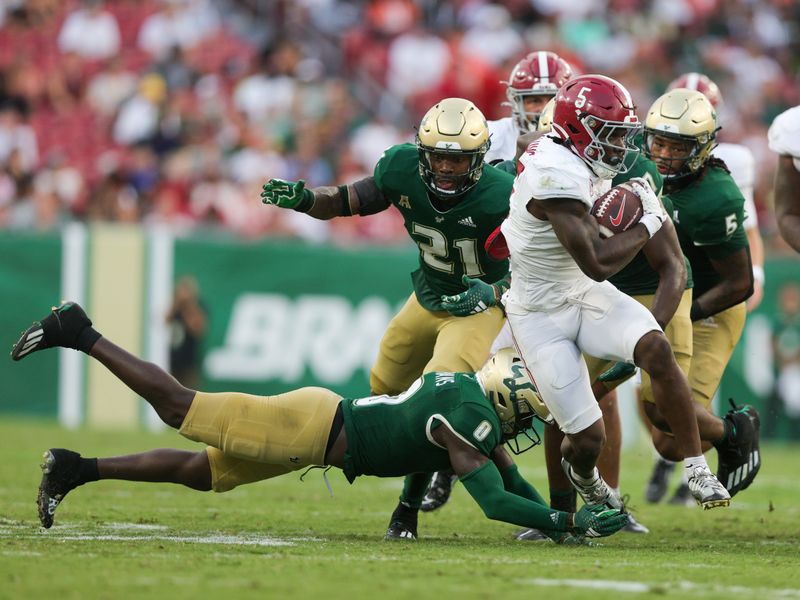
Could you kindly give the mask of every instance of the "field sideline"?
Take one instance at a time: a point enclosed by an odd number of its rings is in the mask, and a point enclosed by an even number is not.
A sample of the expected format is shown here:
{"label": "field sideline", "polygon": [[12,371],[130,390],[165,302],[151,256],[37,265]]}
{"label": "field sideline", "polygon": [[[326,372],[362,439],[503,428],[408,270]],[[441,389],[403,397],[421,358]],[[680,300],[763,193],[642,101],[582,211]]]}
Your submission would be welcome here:
{"label": "field sideline", "polygon": [[[653,532],[648,535],[620,534],[600,541],[599,547],[562,547],[549,543],[520,543],[511,538],[515,527],[487,520],[459,485],[452,503],[440,512],[420,517],[420,540],[414,544],[387,544],[381,539],[402,481],[365,478],[350,486],[338,470],[328,472],[334,494],[330,497],[320,470],[312,470],[301,483],[297,474],[220,495],[194,492],[174,485],[102,482],[74,490],[59,509],[53,529],[40,529],[34,505],[41,452],[49,447],[70,447],[88,456],[132,453],[158,447],[198,447],[169,431],[163,434],[68,431],[54,424],[5,418],[0,423],[3,442],[0,464],[0,599],[44,598],[206,598],[221,594],[237,598],[361,598],[373,593],[385,598],[535,598],[550,594],[557,598],[737,598],[800,598],[800,480],[796,477],[799,446],[773,444],[762,447],[764,467],[752,488],[735,497],[731,508],[708,511],[643,503],[643,490],[652,452],[643,446],[623,456],[623,493],[630,493],[630,508]],[[545,492],[545,471],[540,447],[520,457],[521,472]]]}

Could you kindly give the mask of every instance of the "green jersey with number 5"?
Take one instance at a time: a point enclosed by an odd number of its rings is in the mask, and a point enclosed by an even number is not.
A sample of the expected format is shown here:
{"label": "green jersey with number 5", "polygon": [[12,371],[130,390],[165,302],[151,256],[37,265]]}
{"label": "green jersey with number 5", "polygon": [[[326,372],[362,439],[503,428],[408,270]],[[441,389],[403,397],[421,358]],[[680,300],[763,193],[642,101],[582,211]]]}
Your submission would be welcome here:
{"label": "green jersey with number 5", "polygon": [[417,472],[434,472],[450,468],[449,452],[434,441],[432,433],[437,427],[446,426],[467,443],[488,457],[494,448],[503,443],[501,425],[496,412],[485,395],[474,374],[460,373],[433,372],[424,375],[413,383],[408,390],[396,396],[383,395],[357,399],[343,399],[342,406],[348,447],[345,456],[344,472],[351,483],[358,475],[399,476]]}
{"label": "green jersey with number 5", "polygon": [[743,225],[744,217],[744,197],[731,176],[724,168],[712,164],[707,166],[704,174],[683,189],[668,192],[673,204],[673,219],[682,249],[691,264],[695,290],[693,295],[697,297],[719,282],[719,277],[711,263],[711,259],[720,260],[749,245]]}
{"label": "green jersey with number 5", "polygon": [[417,299],[424,308],[434,311],[442,311],[440,296],[457,294],[466,290],[462,282],[462,274],[493,284],[508,273],[508,261],[494,261],[489,258],[484,247],[485,240],[501,223],[508,213],[514,177],[486,164],[479,182],[466,193],[458,204],[444,212],[437,210],[430,201],[427,190],[419,174],[419,159],[416,147],[410,143],[389,147],[374,169],[374,180],[385,196],[403,215],[406,229],[419,248],[419,268],[411,275]]}

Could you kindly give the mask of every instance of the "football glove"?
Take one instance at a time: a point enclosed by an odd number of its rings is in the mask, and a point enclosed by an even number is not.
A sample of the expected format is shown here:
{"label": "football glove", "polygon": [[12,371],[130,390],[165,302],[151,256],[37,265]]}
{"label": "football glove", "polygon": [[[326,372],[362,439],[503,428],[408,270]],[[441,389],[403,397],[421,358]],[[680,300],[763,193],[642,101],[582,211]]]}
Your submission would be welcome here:
{"label": "football glove", "polygon": [[305,189],[305,180],[300,180],[295,182],[272,178],[262,188],[261,197],[262,203],[269,205],[306,212],[310,209],[314,202],[314,196],[311,191]]}
{"label": "football glove", "polygon": [[574,528],[577,533],[591,538],[608,536],[615,533],[625,526],[628,522],[628,515],[620,510],[610,508],[604,505],[585,505],[575,514],[574,521]]}
{"label": "football glove", "polygon": [[621,381],[626,379],[635,373],[637,367],[633,364],[621,361],[617,362],[597,377],[598,381],[605,382]]}
{"label": "football glove", "polygon": [[467,286],[467,290],[459,294],[449,296],[445,295],[441,296],[442,307],[453,316],[467,316],[482,312],[498,303],[495,286],[484,282],[478,279],[473,279],[464,274],[461,281]]}
{"label": "football glove", "polygon": [[651,238],[661,227],[667,216],[662,204],[650,185],[642,178],[631,178],[628,182],[633,190],[636,192],[640,199],[644,213],[639,222],[646,227]]}

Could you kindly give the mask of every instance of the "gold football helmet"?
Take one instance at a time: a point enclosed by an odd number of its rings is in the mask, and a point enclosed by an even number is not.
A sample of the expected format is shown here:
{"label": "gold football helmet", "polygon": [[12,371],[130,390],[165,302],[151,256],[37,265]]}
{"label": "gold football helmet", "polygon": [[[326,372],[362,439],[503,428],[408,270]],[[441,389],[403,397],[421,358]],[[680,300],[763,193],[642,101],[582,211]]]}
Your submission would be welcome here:
{"label": "gold football helmet", "polygon": [[[667,179],[680,177],[697,172],[705,164],[715,144],[716,134],[719,129],[715,110],[707,98],[701,92],[682,88],[676,88],[659,97],[650,108],[645,123],[645,149],[648,156],[660,165],[669,164],[670,168],[667,173],[663,173]],[[670,161],[654,149],[654,141],[658,146],[657,137],[683,143],[687,146],[683,157],[674,157]],[[672,167],[679,158],[683,159],[679,167]]]}
{"label": "gold football helmet", "polygon": [[[416,143],[419,153],[419,165],[420,175],[427,188],[438,197],[450,198],[462,195],[476,184],[482,175],[484,157],[490,146],[488,125],[481,111],[471,101],[461,98],[447,98],[434,105],[425,115],[420,124],[416,138]],[[446,172],[435,170],[431,160],[436,156],[440,157],[444,155],[469,156],[469,166],[465,172]]]}
{"label": "gold football helmet", "polygon": [[[494,354],[476,374],[483,387],[487,397],[494,407],[501,422],[504,440],[509,443],[510,448],[516,455],[539,443],[539,435],[532,429],[534,417],[546,423],[552,423],[552,418],[527,370],[522,360],[513,348],[505,348]],[[519,434],[525,435],[531,443],[521,450],[515,438]]]}
{"label": "gold football helmet", "polygon": [[552,122],[555,103],[555,97],[552,97],[544,107],[539,116],[539,120],[537,126],[537,131],[543,132],[547,132],[551,131]]}

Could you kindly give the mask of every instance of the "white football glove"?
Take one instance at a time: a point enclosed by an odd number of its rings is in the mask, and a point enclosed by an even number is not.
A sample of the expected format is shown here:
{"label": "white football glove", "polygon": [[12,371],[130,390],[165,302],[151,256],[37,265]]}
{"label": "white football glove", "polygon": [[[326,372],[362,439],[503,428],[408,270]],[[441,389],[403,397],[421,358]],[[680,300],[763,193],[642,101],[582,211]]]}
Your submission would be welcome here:
{"label": "white football glove", "polygon": [[644,213],[639,222],[646,227],[651,238],[660,229],[667,217],[666,211],[653,190],[644,178],[631,178],[628,182],[640,199]]}

